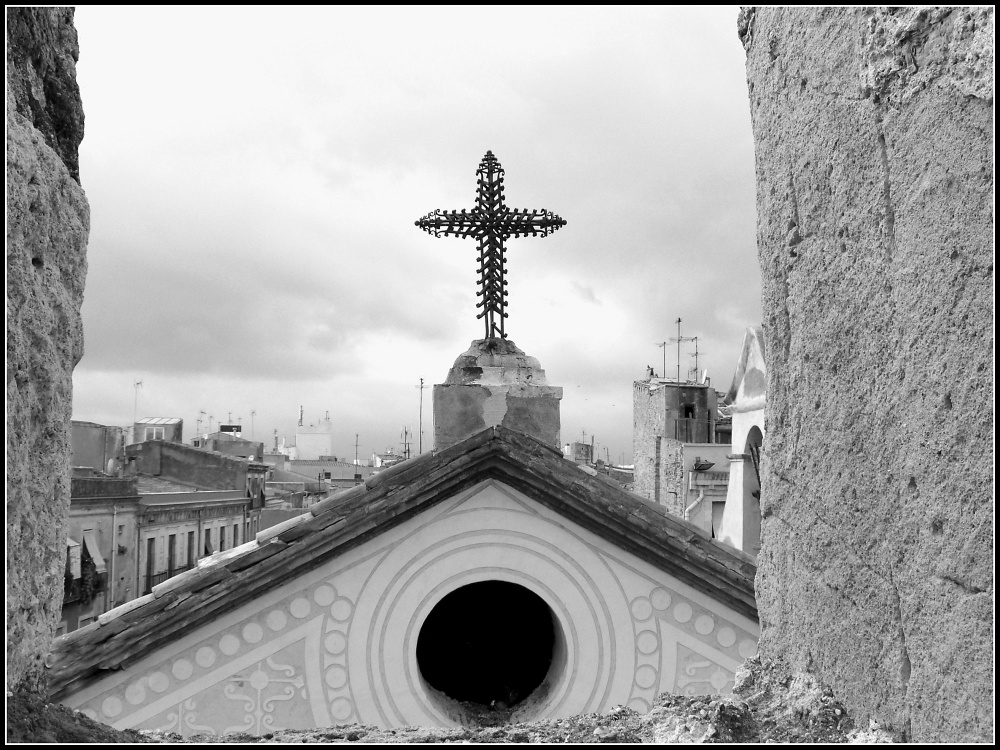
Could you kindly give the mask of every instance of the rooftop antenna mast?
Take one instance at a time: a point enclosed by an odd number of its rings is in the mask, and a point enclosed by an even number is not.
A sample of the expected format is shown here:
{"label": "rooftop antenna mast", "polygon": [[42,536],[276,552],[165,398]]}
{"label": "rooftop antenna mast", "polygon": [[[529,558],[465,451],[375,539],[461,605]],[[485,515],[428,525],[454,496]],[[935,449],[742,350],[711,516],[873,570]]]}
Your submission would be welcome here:
{"label": "rooftop antenna mast", "polygon": [[681,343],[685,341],[696,341],[696,337],[685,337],[681,335],[681,318],[679,318],[675,321],[678,327],[678,336],[669,340],[677,343],[677,382],[680,383],[680,361],[681,357],[680,350]]}
{"label": "rooftop antenna mast", "polygon": [[403,454],[405,459],[408,459],[410,456],[410,446],[408,438],[411,433],[406,426],[402,427],[402,438]]}
{"label": "rooftop antenna mast", "polygon": [[300,411],[298,423],[298,426],[303,426],[303,424],[304,410],[302,405],[300,405]]}
{"label": "rooftop antenna mast", "polygon": [[424,385],[424,379],[420,377],[420,384],[416,387],[420,389],[419,425],[418,434],[418,455],[422,454],[422,436],[423,432],[422,427],[422,393],[424,389],[430,387]]}
{"label": "rooftop antenna mast", "polygon": [[134,402],[134,406],[133,425],[137,419],[137,410],[138,392],[139,388],[141,388],[143,384],[142,380],[135,380],[134,383],[135,395]]}
{"label": "rooftop antenna mast", "polygon": [[657,346],[663,349],[663,368],[661,371],[661,377],[665,378],[666,364],[665,365],[666,359],[666,346],[668,342],[665,341],[661,343],[657,343]]}
{"label": "rooftop antenna mast", "polygon": [[695,382],[698,382],[700,377],[700,373],[698,361],[699,356],[698,341],[698,336],[694,336],[693,338],[695,345],[695,350],[693,353],[689,353],[689,356],[693,356],[694,360]]}

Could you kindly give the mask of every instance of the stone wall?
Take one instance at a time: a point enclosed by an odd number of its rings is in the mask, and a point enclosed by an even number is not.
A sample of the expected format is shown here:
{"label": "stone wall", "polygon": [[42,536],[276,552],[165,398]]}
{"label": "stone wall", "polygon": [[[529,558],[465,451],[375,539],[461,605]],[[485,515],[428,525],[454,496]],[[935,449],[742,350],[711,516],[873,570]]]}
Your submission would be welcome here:
{"label": "stone wall", "polygon": [[663,426],[665,418],[665,404],[662,397],[658,398],[655,392],[650,392],[650,381],[634,381],[633,386],[633,452],[634,476],[633,491],[647,499],[657,502],[656,481],[658,462],[658,445],[663,433]]}
{"label": "stone wall", "polygon": [[80,314],[86,270],[85,250],[89,231],[89,209],[79,181],[77,150],[83,135],[83,113],[74,71],[78,48],[72,8],[7,8],[6,186],[7,190],[7,340],[6,506],[7,522],[7,689],[40,686],[41,660],[58,623],[62,601],[65,558],[65,533],[70,497],[70,425],[73,369],[83,353],[83,334]]}
{"label": "stone wall", "polygon": [[757,583],[763,658],[820,676],[863,718],[866,712],[908,738],[927,741],[991,740],[993,732],[993,184],[993,9],[743,9],[738,30],[745,49],[757,167],[758,248],[762,270],[768,397],[762,497],[763,539]]}

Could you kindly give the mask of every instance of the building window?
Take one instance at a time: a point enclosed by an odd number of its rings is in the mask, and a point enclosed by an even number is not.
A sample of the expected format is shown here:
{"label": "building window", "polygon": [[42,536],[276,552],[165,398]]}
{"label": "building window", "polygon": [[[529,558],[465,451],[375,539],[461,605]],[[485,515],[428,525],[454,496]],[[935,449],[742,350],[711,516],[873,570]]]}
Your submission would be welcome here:
{"label": "building window", "polygon": [[226,542],[225,537],[225,527],[221,526],[219,529],[219,551],[224,551]]}
{"label": "building window", "polygon": [[176,534],[170,534],[168,538],[168,556],[167,565],[168,577],[173,577],[176,569]]}
{"label": "building window", "polygon": [[214,551],[211,538],[212,536],[212,528],[205,528],[204,554],[207,556],[212,555]]}
{"label": "building window", "polygon": [[195,557],[195,550],[196,544],[194,531],[189,531],[187,537],[187,566],[189,569],[194,568],[196,564]]}
{"label": "building window", "polygon": [[145,440],[162,440],[164,437],[164,427],[145,427]]}
{"label": "building window", "polygon": [[235,547],[239,545],[239,524],[233,524],[233,546]]}
{"label": "building window", "polygon": [[156,543],[155,537],[151,537],[147,539],[146,562],[146,584],[144,588],[144,594],[150,593],[152,588],[155,571],[155,565]]}

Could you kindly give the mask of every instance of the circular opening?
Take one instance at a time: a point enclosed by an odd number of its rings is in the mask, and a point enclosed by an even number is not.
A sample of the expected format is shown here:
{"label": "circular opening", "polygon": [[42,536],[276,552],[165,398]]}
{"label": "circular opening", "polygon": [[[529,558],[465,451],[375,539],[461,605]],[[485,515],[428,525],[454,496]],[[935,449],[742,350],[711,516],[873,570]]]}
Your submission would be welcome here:
{"label": "circular opening", "polygon": [[426,682],[445,697],[461,703],[477,704],[499,711],[507,711],[536,694],[543,685],[552,685],[558,665],[566,660],[560,657],[561,631],[550,608],[539,596],[522,586],[504,581],[487,581],[464,586],[447,595],[430,611],[418,635],[416,655],[420,672]]}

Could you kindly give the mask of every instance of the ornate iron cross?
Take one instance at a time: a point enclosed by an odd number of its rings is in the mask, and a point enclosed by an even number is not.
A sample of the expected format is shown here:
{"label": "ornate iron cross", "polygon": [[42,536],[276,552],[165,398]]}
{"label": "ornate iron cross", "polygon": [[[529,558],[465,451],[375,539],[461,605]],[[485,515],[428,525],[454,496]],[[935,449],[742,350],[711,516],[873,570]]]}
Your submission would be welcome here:
{"label": "ornate iron cross", "polygon": [[479,290],[476,295],[483,298],[476,306],[483,309],[476,318],[485,318],[486,338],[506,338],[504,324],[507,292],[505,274],[505,240],[510,237],[548,235],[566,224],[565,220],[547,210],[510,209],[504,204],[503,168],[489,150],[481,162],[477,171],[478,183],[476,207],[469,212],[465,209],[448,211],[434,210],[414,223],[435,237],[451,235],[476,238],[479,243]]}

